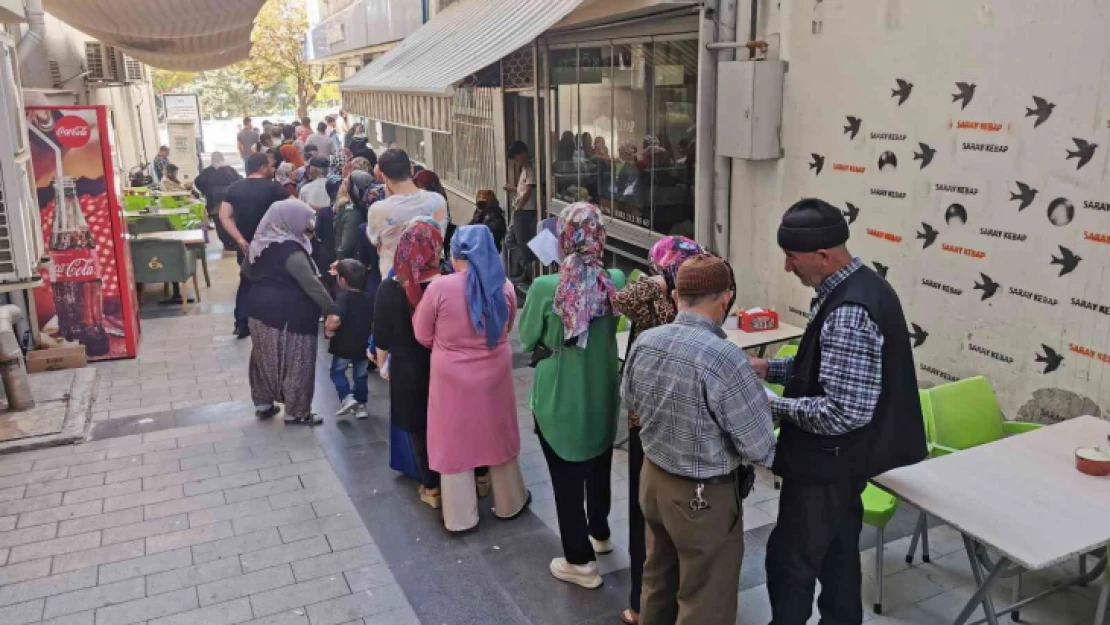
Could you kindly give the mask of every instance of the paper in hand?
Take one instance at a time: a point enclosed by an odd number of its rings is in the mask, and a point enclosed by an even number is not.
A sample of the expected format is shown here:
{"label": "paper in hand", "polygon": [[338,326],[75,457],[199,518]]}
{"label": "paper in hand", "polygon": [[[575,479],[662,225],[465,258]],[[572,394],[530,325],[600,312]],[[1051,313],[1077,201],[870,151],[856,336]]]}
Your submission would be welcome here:
{"label": "paper in hand", "polygon": [[538,235],[528,242],[528,246],[545,266],[554,263],[561,263],[562,259],[562,255],[558,239],[548,229],[543,229]]}
{"label": "paper in hand", "polygon": [[765,385],[763,386],[766,396],[770,399],[778,398],[779,396],[775,391]]}

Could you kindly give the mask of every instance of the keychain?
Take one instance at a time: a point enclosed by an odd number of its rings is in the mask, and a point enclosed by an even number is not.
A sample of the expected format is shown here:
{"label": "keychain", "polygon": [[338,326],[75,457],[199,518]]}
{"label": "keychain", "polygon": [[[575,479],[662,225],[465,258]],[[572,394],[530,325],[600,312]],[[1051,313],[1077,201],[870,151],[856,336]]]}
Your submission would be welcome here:
{"label": "keychain", "polygon": [[705,487],[704,483],[698,483],[695,490],[695,497],[690,502],[690,507],[692,511],[700,511],[708,509],[709,505],[702,495]]}

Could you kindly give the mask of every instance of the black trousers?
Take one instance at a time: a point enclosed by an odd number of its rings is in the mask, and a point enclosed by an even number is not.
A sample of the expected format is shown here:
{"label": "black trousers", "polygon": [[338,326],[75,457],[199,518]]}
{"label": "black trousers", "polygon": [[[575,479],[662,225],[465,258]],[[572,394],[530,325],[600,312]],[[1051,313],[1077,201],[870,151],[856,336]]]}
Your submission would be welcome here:
{"label": "black trousers", "polygon": [[[236,293],[234,315],[236,329],[240,331],[246,331],[248,326],[247,302],[251,287],[251,281],[240,273],[240,282]],[[237,251],[237,258],[240,265],[243,263],[244,255],[241,251]]]}
{"label": "black trousers", "polygon": [[772,625],[805,625],[811,614],[816,580],[820,580],[823,589],[817,603],[823,625],[859,625],[863,618],[861,595],[862,576],[859,553],[859,537],[862,526],[863,512],[861,497],[867,480],[848,480],[830,483],[812,483],[784,478],[780,495],[778,521],[769,538],[766,559],[767,585],[772,611]]}
{"label": "black trousers", "polygon": [[634,612],[640,613],[644,564],[646,560],[646,529],[644,515],[639,501],[640,479],[644,461],[644,455],[639,427],[629,429],[628,459],[629,503],[629,548],[631,575],[630,607]]}
{"label": "black trousers", "polygon": [[440,474],[430,469],[429,464],[427,448],[427,435],[423,432],[420,433],[408,432],[408,436],[410,444],[410,448],[414,456],[419,471],[421,475],[422,486],[426,489],[440,489]]}
{"label": "black trousers", "polygon": [[[551,477],[564,556],[570,564],[581,565],[597,560],[589,539],[590,535],[597,540],[606,540],[610,538],[608,519],[611,506],[611,488],[610,475],[613,451],[611,447],[599,456],[582,462],[565,461],[550,447],[537,426],[537,432]],[[583,504],[583,494],[585,494],[585,508]]]}

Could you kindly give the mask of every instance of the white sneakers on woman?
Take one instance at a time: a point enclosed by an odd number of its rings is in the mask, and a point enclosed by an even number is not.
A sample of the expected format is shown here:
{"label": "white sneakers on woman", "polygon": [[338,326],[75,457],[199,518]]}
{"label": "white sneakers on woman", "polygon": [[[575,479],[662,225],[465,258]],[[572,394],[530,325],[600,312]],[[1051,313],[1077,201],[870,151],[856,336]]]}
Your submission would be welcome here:
{"label": "white sneakers on woman", "polygon": [[568,563],[564,557],[553,558],[549,566],[551,574],[556,578],[562,581],[575,584],[586,589],[595,589],[601,586],[603,582],[595,560],[584,565],[575,565]]}

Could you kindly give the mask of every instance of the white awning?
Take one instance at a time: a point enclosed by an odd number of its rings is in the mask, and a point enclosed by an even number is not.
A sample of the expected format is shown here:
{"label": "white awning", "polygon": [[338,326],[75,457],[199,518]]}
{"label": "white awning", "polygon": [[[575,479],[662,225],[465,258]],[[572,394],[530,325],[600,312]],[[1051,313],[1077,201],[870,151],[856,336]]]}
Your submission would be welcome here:
{"label": "white awning", "polygon": [[420,96],[450,97],[455,84],[529,43],[576,8],[584,0],[463,0],[448,7],[390,51],[341,84],[341,90],[347,92],[382,92]]}
{"label": "white awning", "polygon": [[250,51],[250,35],[254,21],[265,0],[44,0],[44,8],[51,14],[91,37],[120,49],[136,60],[158,68],[187,71],[198,71],[222,67],[247,58]]}

